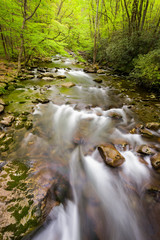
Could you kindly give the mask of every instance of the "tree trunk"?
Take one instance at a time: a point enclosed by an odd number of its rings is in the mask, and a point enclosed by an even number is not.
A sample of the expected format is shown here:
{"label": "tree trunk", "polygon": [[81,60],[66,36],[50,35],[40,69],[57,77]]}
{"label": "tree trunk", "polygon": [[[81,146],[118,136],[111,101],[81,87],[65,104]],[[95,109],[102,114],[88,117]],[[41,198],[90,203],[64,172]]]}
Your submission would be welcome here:
{"label": "tree trunk", "polygon": [[2,31],[2,27],[0,24],[0,32],[3,46],[6,59],[8,60],[9,58],[6,47],[5,39]]}
{"label": "tree trunk", "polygon": [[94,40],[94,44],[93,59],[93,64],[97,63],[96,62],[97,54],[97,44],[98,32],[98,28],[99,16],[98,12],[99,8],[99,0],[97,0],[96,3],[97,6],[96,11],[95,27]]}

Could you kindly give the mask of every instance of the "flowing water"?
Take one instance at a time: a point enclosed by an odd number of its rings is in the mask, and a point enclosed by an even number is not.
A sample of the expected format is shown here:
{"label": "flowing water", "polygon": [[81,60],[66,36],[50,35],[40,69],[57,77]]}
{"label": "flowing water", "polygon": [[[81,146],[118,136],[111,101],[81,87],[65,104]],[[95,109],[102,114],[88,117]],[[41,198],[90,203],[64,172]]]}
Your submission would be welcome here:
{"label": "flowing water", "polygon": [[[148,139],[142,137],[139,133],[131,134],[130,131],[138,123],[137,118],[129,106],[130,100],[128,96],[123,96],[104,82],[101,85],[93,81],[97,75],[84,73],[83,70],[72,65],[72,69],[66,70],[71,64],[70,60],[63,61],[57,60],[50,66],[50,71],[54,72],[56,67],[62,67],[58,70],[58,74],[65,74],[68,78],[64,81],[73,82],[77,85],[72,88],[68,89],[54,85],[51,86],[48,92],[49,98],[53,100],[46,104],[37,104],[34,108],[33,114],[34,124],[34,131],[30,132],[22,139],[20,148],[17,152],[18,157],[28,154],[27,159],[32,166],[36,163],[40,164],[38,171],[33,173],[35,180],[40,173],[42,179],[39,185],[39,189],[48,184],[47,181],[54,178],[55,171],[69,183],[67,191],[70,192],[61,203],[53,207],[49,213],[46,220],[42,226],[32,235],[27,239],[38,240],[146,240],[158,240],[160,236],[158,228],[159,198],[156,202],[153,197],[146,194],[146,190],[154,182],[159,183],[159,175],[152,168],[150,161],[150,155],[146,155],[140,156],[137,152],[137,147],[148,143]],[[97,147],[108,143],[114,145],[125,159],[121,167],[113,168],[106,165],[100,155]],[[159,142],[160,132],[156,131],[156,140],[151,140],[152,144],[159,148],[160,146]],[[36,76],[34,82],[35,86],[39,81]],[[54,198],[55,191],[51,191],[52,195],[51,199]],[[98,76],[105,79],[105,76]]]}

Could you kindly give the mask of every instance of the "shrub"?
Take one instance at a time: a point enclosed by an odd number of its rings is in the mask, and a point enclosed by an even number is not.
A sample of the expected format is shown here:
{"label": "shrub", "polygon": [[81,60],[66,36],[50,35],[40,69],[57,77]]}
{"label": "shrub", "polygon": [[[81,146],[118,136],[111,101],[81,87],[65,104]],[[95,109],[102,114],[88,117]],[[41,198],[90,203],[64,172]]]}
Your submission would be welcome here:
{"label": "shrub", "polygon": [[130,76],[131,76],[139,80],[139,83],[147,86],[151,88],[157,88],[157,91],[160,91],[160,49],[156,49],[144,55],[139,55],[137,59],[134,60],[134,69],[131,73]]}

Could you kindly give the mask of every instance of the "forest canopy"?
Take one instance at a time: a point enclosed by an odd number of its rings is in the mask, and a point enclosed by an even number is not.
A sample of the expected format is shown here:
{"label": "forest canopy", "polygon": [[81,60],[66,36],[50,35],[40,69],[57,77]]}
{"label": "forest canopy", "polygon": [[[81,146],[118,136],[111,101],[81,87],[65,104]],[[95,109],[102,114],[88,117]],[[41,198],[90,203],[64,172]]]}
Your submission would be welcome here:
{"label": "forest canopy", "polygon": [[129,74],[130,76],[155,87],[159,86],[160,72],[160,59],[159,55],[160,49],[160,4],[158,0],[1,0],[0,17],[0,53],[5,59],[17,61],[19,70],[21,69],[21,64],[26,65],[32,61],[35,57],[50,57],[57,53],[62,54],[67,54],[67,52],[72,51],[76,54],[83,53],[88,59],[92,59],[93,63],[97,63],[108,66],[121,73]]}

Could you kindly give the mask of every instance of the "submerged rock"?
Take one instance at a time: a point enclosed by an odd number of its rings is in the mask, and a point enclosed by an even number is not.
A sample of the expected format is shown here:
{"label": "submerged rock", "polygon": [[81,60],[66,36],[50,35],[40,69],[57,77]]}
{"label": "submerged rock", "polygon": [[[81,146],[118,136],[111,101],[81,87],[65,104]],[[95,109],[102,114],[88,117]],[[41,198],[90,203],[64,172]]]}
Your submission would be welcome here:
{"label": "submerged rock", "polygon": [[98,149],[101,156],[105,163],[106,164],[113,167],[117,167],[122,165],[124,163],[125,159],[112,144],[108,144],[104,146],[99,146]]}
{"label": "submerged rock", "polygon": [[71,82],[67,82],[60,85],[63,87],[70,88],[75,86],[75,84]]}
{"label": "submerged rock", "polygon": [[151,157],[151,163],[153,167],[153,168],[158,169],[160,169],[160,152]]}
{"label": "submerged rock", "polygon": [[2,124],[6,126],[10,126],[15,119],[14,116],[10,115],[11,116],[4,117],[0,122]]}

